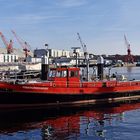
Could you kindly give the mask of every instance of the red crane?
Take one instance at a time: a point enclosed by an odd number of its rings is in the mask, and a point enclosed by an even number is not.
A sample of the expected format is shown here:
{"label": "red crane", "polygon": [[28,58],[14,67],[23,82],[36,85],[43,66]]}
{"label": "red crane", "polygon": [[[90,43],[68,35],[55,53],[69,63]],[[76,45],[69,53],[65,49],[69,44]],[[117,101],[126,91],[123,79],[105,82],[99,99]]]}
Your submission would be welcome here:
{"label": "red crane", "polygon": [[28,43],[21,40],[13,30],[11,31],[17,40],[18,42],[21,46],[22,47],[25,54],[25,58],[27,58],[28,54],[30,51],[29,47],[30,47]]}
{"label": "red crane", "polygon": [[125,61],[128,63],[134,63],[134,58],[131,54],[130,44],[127,40],[125,34],[124,37],[125,43],[127,47],[127,54],[125,58]]}
{"label": "red crane", "polygon": [[13,41],[11,39],[10,42],[8,42],[2,32],[0,32],[0,35],[3,42],[6,47],[8,55],[9,53],[10,55],[13,51]]}

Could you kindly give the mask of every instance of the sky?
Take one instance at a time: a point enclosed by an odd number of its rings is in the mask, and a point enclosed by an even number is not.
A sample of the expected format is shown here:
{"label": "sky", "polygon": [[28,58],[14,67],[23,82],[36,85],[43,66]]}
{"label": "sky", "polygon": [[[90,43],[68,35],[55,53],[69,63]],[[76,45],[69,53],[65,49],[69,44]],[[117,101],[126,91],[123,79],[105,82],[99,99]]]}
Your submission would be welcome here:
{"label": "sky", "polygon": [[[79,33],[82,39],[83,43],[85,43],[89,52],[95,54],[127,54],[127,48],[124,41],[124,34],[126,35],[127,39],[131,46],[131,50],[132,54],[136,55],[140,55],[140,0],[0,0],[0,30],[5,36],[7,40],[13,39],[14,43],[14,47],[19,48],[21,47],[19,45],[11,32],[12,29],[16,32],[18,36],[29,43],[32,49],[41,48],[45,48],[44,44],[49,44],[49,48],[58,49],[71,50],[72,47],[81,47],[80,43],[78,39],[77,32]],[[3,43],[0,39],[0,47],[4,47]]]}

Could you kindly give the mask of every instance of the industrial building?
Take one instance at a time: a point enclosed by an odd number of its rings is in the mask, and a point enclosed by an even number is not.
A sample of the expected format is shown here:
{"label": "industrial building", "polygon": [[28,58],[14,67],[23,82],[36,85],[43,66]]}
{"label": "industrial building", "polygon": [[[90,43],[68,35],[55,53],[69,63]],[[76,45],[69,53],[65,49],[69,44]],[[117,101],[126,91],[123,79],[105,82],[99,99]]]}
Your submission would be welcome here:
{"label": "industrial building", "polygon": [[72,56],[72,52],[65,50],[59,50],[53,49],[49,49],[49,57],[55,57],[53,58],[58,57],[67,57],[68,58]]}
{"label": "industrial building", "polygon": [[[9,63],[14,62],[18,62],[23,60],[24,58],[25,60],[25,55],[23,51],[21,49],[15,48],[14,49],[13,53],[9,54],[7,53],[7,49],[5,48],[0,48],[0,63],[4,63],[11,62]],[[29,56],[33,56],[33,53],[31,52],[30,51]]]}
{"label": "industrial building", "polygon": [[[67,57],[68,58],[73,57],[73,55],[74,55],[72,51],[64,50],[50,49],[46,50],[48,49],[35,49],[34,52],[34,57],[40,58],[45,55],[51,58],[63,57]],[[84,53],[80,51],[78,53],[79,58],[80,57],[84,57]]]}
{"label": "industrial building", "polygon": [[49,56],[49,53],[47,49],[35,49],[34,52],[34,57],[36,58],[40,58],[44,56]]}

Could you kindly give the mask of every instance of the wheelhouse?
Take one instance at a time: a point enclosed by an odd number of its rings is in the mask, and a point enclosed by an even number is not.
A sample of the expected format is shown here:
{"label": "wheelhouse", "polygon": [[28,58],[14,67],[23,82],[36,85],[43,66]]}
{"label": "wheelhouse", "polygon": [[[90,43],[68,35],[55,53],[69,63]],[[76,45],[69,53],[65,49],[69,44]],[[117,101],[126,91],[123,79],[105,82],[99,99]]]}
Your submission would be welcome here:
{"label": "wheelhouse", "polygon": [[48,79],[51,81],[79,81],[80,79],[80,69],[78,68],[72,67],[69,67],[65,68],[51,68],[49,74]]}

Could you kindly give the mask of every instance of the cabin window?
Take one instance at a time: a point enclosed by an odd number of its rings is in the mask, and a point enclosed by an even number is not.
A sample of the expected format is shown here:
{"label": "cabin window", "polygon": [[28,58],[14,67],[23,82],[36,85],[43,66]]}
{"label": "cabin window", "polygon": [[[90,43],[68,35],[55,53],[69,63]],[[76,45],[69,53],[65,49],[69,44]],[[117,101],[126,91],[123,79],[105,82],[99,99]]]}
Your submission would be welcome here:
{"label": "cabin window", "polygon": [[70,71],[70,77],[78,77],[78,71]]}
{"label": "cabin window", "polygon": [[55,77],[56,73],[55,69],[54,71],[53,69],[51,72],[50,70],[49,77]]}
{"label": "cabin window", "polygon": [[67,76],[66,71],[57,71],[56,76],[57,77],[66,77]]}

